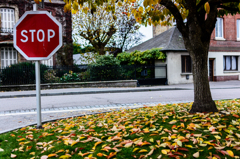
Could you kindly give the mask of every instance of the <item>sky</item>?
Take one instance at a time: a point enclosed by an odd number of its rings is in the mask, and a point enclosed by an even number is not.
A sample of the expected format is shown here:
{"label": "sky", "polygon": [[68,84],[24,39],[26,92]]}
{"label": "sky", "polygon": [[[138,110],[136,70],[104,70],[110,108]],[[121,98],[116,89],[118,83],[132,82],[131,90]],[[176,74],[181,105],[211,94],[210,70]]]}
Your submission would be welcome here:
{"label": "sky", "polygon": [[144,36],[142,40],[142,42],[143,42],[153,37],[152,26],[146,26],[148,27],[142,26],[141,27],[139,30]]}

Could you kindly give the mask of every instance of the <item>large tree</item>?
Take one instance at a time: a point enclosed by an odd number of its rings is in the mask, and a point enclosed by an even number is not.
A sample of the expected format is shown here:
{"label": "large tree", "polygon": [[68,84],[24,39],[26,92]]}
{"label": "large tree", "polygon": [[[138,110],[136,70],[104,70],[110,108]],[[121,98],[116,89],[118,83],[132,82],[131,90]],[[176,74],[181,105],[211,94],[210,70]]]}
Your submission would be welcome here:
{"label": "large tree", "polygon": [[110,40],[107,45],[107,47],[114,50],[115,51],[111,51],[115,56],[119,53],[124,52],[124,51],[129,49],[135,45],[140,43],[141,40],[144,35],[139,31],[140,25],[136,20],[134,16],[127,13],[131,12],[132,8],[129,8],[129,5],[122,5],[118,3],[119,8],[118,9],[122,14],[121,18],[118,18],[118,25],[116,26],[117,30]]}
{"label": "large tree", "polygon": [[[190,111],[190,113],[201,112],[218,112],[215,103],[212,99],[208,78],[208,70],[207,65],[210,40],[211,35],[215,27],[217,16],[221,16],[229,14],[234,14],[239,13],[240,4],[239,4],[240,0],[143,0],[143,6],[135,6],[136,9],[132,12],[139,23],[147,24],[146,23],[157,25],[158,24],[164,25],[168,25],[170,21],[174,18],[176,21],[176,25],[179,30],[182,34],[185,46],[191,57],[193,66],[194,90],[194,102]],[[107,0],[95,0],[96,5],[101,5],[110,2]],[[133,3],[137,0],[125,0],[125,2]],[[76,0],[71,2],[75,3],[80,2]],[[71,4],[67,4],[69,8],[71,8]],[[86,0],[80,0],[82,1],[89,2]],[[187,22],[183,22],[186,18]]]}
{"label": "large tree", "polygon": [[[129,27],[125,27],[129,31],[123,35],[127,36],[133,32],[133,31],[138,30],[137,24],[134,18],[131,14],[131,10],[132,6],[128,3],[121,3],[123,2],[116,3],[112,2],[103,4],[99,6],[96,4],[91,2],[89,3],[84,3],[78,6],[75,1],[72,6],[76,9],[71,11],[76,14],[73,15],[73,30],[76,36],[80,36],[88,41],[95,49],[101,55],[105,54],[106,46],[109,42],[113,35],[119,35],[119,30],[123,28],[122,26],[124,23],[124,26],[129,25]],[[122,45],[125,45],[126,41],[124,41]],[[115,5],[117,6],[115,9]],[[121,38],[117,38],[118,40]]]}

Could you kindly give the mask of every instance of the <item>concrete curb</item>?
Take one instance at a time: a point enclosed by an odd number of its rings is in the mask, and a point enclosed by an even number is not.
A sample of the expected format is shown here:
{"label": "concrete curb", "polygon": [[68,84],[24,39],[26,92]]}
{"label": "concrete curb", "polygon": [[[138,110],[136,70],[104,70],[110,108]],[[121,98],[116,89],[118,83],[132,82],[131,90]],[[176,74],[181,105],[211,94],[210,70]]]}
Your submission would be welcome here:
{"label": "concrete curb", "polygon": [[[41,96],[52,96],[69,95],[74,95],[89,94],[93,94],[110,93],[121,93],[134,92],[138,92],[155,91],[160,91],[177,90],[193,90],[193,88],[180,88],[175,87],[171,88],[145,88],[135,89],[117,90],[106,90],[94,91],[76,92],[65,92],[47,93],[41,93]],[[0,96],[0,100],[2,98],[13,98],[30,97],[36,97],[36,94],[34,93],[30,94],[26,94],[10,95],[4,95]],[[223,87],[221,88],[210,88],[213,89],[239,89],[240,87]]]}
{"label": "concrete curb", "polygon": [[[101,112],[89,113],[79,115],[69,116],[58,118],[47,120],[42,121],[42,124],[44,124],[48,122],[52,122],[58,120],[70,118],[74,117],[78,117],[88,115],[90,115],[104,113],[111,112],[109,111],[105,111]],[[35,122],[34,123],[28,124],[22,126],[16,127],[15,128],[2,131],[0,133],[1,134],[7,133],[15,130],[20,129],[24,127],[33,126],[38,124]]]}
{"label": "concrete curb", "polygon": [[[78,92],[67,92],[51,93],[41,93],[41,96],[51,96],[68,95],[74,95],[89,94],[93,94],[110,93],[122,93],[133,92],[137,92],[154,91],[159,91],[176,90],[194,90],[191,88],[153,88],[149,89],[149,88],[147,89],[134,89],[118,90],[110,90],[98,91],[94,91]],[[29,97],[34,97],[37,95],[34,93],[30,94],[14,95],[6,95],[0,96],[0,98],[12,98]]]}

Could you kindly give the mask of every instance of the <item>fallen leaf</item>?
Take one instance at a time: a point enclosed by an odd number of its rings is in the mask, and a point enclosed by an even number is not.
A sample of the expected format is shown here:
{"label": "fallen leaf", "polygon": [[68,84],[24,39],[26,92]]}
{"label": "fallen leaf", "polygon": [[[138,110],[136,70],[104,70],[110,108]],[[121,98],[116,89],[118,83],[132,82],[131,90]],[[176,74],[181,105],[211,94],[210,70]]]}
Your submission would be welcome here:
{"label": "fallen leaf", "polygon": [[199,158],[199,152],[197,152],[193,154],[193,157],[198,158]]}
{"label": "fallen leaf", "polygon": [[58,158],[60,159],[68,159],[72,156],[68,154],[64,155],[63,155]]}
{"label": "fallen leaf", "polygon": [[42,156],[41,155],[41,159],[47,159],[49,157],[46,155]]}
{"label": "fallen leaf", "polygon": [[169,154],[167,153],[171,151],[168,149],[163,149],[160,151],[164,154]]}
{"label": "fallen leaf", "polygon": [[50,154],[49,153],[48,158],[52,157],[56,157],[58,155],[56,154]]}
{"label": "fallen leaf", "polygon": [[234,153],[230,150],[225,151],[227,152],[229,156],[234,157]]}
{"label": "fallen leaf", "polygon": [[139,152],[140,153],[145,152],[149,152],[145,149],[141,149]]}
{"label": "fallen leaf", "polygon": [[140,148],[133,148],[135,149],[131,152],[134,152],[138,150]]}
{"label": "fallen leaf", "polygon": [[16,158],[17,156],[18,155],[12,154],[11,153],[11,158]]}

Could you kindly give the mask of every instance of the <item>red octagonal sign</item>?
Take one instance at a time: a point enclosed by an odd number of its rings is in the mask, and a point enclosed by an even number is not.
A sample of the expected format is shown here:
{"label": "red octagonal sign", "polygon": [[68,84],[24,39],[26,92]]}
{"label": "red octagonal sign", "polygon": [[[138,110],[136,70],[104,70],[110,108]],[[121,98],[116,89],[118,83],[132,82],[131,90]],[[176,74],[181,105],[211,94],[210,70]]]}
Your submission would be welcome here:
{"label": "red octagonal sign", "polygon": [[28,11],[24,13],[24,14],[19,20],[14,27],[14,47],[28,60],[46,60],[50,58],[62,45],[62,25],[51,15],[46,11]]}

